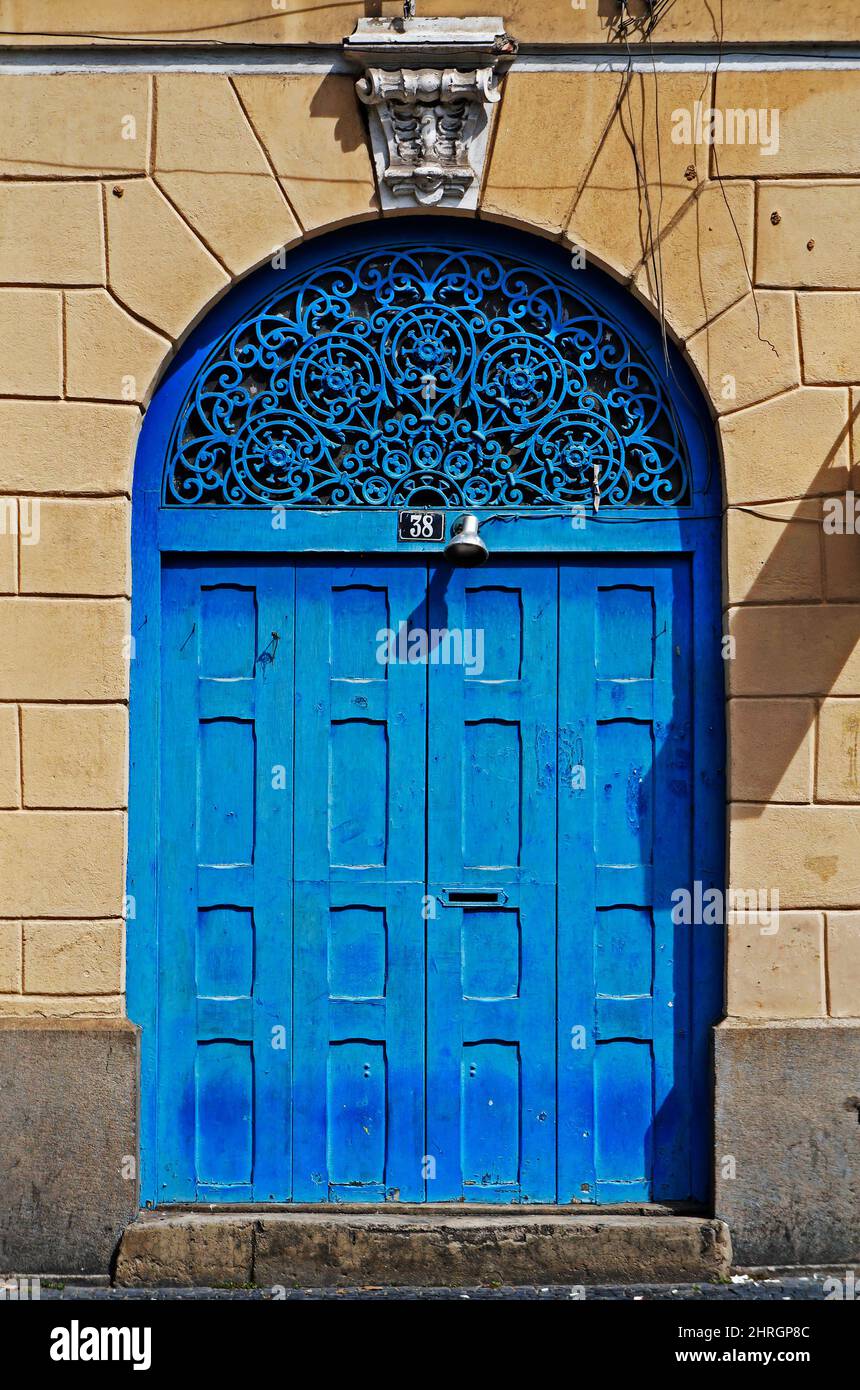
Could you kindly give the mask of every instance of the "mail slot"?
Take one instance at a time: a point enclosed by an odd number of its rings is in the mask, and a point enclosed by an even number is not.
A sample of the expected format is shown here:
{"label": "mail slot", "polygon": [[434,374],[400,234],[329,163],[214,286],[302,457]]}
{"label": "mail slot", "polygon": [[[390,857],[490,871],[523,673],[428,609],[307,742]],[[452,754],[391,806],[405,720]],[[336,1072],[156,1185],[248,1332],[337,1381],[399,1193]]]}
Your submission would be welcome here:
{"label": "mail slot", "polygon": [[442,892],[440,899],[445,906],[456,907],[497,907],[505,905],[507,901],[507,894],[501,890],[459,890],[449,889]]}

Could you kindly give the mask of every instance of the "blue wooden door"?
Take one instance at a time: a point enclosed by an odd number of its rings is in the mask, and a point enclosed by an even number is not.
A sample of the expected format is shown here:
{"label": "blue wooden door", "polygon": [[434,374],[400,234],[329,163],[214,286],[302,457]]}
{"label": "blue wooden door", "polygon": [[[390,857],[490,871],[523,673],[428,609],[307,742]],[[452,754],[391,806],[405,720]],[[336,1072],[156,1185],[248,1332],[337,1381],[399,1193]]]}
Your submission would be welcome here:
{"label": "blue wooden door", "polygon": [[555,1095],[556,781],[558,574],[556,566],[512,564],[470,571],[436,568],[430,584],[431,631],[462,634],[463,661],[429,665],[428,871],[434,915],[428,923],[428,1193],[432,1200],[555,1201]]}
{"label": "blue wooden door", "polygon": [[163,574],[163,677],[161,695],[161,841],[158,1050],[158,1200],[163,1201],[284,1201],[290,1194],[291,1073],[292,804],[294,571],[287,566],[193,563],[167,567]]}
{"label": "blue wooden door", "polygon": [[476,573],[420,560],[183,561],[164,568],[158,1131],[160,1201],[332,1201],[619,1202],[692,1196],[693,1057],[703,1025],[690,1008],[694,965],[689,930],[671,923],[671,893],[692,879],[693,735],[691,580],[688,559],[498,560]]}
{"label": "blue wooden door", "polygon": [[426,567],[377,564],[308,566],[297,571],[295,854],[295,1200],[423,1200],[424,1072],[424,926],[421,911],[425,880],[426,666],[381,660],[382,632],[426,626]]}
{"label": "blue wooden door", "polygon": [[688,559],[677,557],[645,564],[637,560],[561,568],[559,599],[558,957],[559,1105],[559,1200],[612,1203],[692,1196],[691,983],[690,929],[671,922],[672,891],[689,883],[692,867],[693,771],[692,677],[693,659]]}

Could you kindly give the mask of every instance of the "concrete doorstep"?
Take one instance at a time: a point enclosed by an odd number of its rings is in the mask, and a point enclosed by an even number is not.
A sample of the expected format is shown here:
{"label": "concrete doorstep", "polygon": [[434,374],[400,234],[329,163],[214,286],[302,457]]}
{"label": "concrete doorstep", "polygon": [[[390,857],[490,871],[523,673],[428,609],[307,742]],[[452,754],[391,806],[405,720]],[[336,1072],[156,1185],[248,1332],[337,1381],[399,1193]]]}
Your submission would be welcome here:
{"label": "concrete doorstep", "polygon": [[121,1286],[313,1286],[382,1285],[421,1286],[561,1284],[699,1283],[727,1279],[732,1260],[729,1230],[723,1221],[693,1216],[627,1215],[498,1211],[369,1213],[326,1210],[318,1211],[145,1212],[124,1231],[117,1254],[115,1280]]}

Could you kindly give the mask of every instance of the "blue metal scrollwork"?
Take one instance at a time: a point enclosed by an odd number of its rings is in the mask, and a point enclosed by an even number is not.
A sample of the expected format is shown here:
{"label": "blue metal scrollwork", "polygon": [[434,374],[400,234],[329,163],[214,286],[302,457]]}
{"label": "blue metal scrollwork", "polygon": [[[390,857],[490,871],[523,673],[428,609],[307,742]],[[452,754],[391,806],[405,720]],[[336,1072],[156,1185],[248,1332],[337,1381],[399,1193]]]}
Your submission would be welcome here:
{"label": "blue metal scrollwork", "polygon": [[161,499],[166,506],[427,507],[564,507],[591,502],[597,484],[603,507],[678,507],[691,502],[690,464],[665,387],[628,331],[585,292],[523,261],[471,248],[432,247],[389,248],[348,255],[292,281],[287,277],[218,342],[185,399],[170,445]]}

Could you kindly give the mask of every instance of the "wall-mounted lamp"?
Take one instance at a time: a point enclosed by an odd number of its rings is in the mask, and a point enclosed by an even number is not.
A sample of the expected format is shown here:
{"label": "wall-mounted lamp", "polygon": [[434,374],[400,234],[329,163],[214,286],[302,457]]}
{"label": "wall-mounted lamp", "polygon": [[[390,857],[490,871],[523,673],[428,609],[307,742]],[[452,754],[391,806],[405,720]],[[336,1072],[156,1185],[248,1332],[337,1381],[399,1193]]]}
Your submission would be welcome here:
{"label": "wall-mounted lamp", "polygon": [[457,519],[453,524],[450,539],[444,551],[445,558],[454,566],[469,568],[474,568],[485,564],[490,555],[488,549],[480,534],[480,524],[476,516],[469,514]]}

